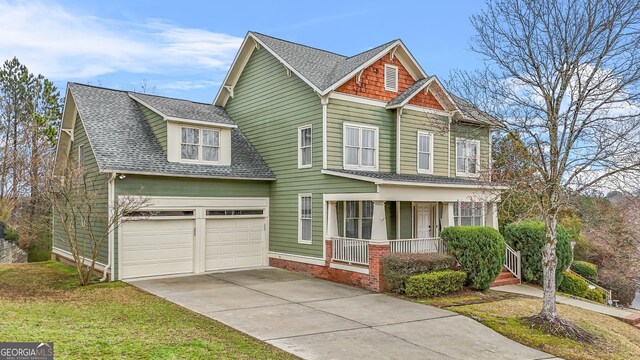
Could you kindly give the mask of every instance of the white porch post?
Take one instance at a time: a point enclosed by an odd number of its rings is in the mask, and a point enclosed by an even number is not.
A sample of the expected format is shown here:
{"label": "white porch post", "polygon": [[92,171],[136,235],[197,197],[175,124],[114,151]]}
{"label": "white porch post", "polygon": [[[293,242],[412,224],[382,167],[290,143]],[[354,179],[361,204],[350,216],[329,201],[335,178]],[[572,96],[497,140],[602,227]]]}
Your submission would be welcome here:
{"label": "white porch post", "polygon": [[328,223],[327,232],[327,237],[330,238],[338,236],[338,230],[337,207],[337,201],[328,201],[328,206],[327,219]]}
{"label": "white porch post", "polygon": [[498,218],[497,205],[494,201],[490,203],[486,203],[485,206],[486,207],[485,214],[485,225],[491,227],[492,227],[497,230],[498,230]]}
{"label": "white porch post", "polygon": [[385,201],[373,201],[373,214],[372,225],[371,238],[372,242],[379,243],[388,243],[385,209]]}
{"label": "white porch post", "polygon": [[454,207],[456,203],[454,202],[450,202],[448,203],[443,203],[442,225],[443,229],[450,226],[454,226]]}

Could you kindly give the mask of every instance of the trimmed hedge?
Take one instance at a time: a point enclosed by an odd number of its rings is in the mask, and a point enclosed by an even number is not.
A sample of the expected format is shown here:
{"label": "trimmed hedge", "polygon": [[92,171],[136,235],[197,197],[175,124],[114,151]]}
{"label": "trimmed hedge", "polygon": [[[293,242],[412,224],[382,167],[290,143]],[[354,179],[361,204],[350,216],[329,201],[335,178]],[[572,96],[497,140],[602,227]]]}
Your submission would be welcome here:
{"label": "trimmed hedge", "polygon": [[406,295],[414,297],[431,297],[445,295],[449,293],[461,290],[463,288],[466,278],[466,273],[462,271],[446,270],[411,276],[407,279],[405,289]]}
{"label": "trimmed hedge", "polygon": [[566,272],[563,274],[564,278],[560,284],[559,291],[572,295],[580,297],[585,297],[585,296],[589,290],[589,286],[587,282],[579,276],[569,272]]}
{"label": "trimmed hedge", "polygon": [[584,297],[586,299],[596,302],[602,303],[606,303],[606,294],[601,290],[597,288],[593,289],[588,289]]}
{"label": "trimmed hedge", "polygon": [[405,281],[413,275],[450,269],[454,263],[454,259],[449,255],[434,253],[424,253],[420,254],[408,253],[394,253],[384,257],[383,262],[383,270],[388,292],[403,293]]}
{"label": "trimmed hedge", "polygon": [[458,260],[467,274],[472,288],[479,290],[486,290],[499,274],[504,266],[506,244],[501,234],[491,227],[466,226],[455,226],[445,228],[441,233],[442,238],[448,251]]}
{"label": "trimmed hedge", "polygon": [[593,282],[597,282],[598,269],[597,265],[589,262],[583,261],[574,261],[571,265],[571,270],[572,270],[588,280]]}
{"label": "trimmed hedge", "polygon": [[[520,251],[522,258],[522,276],[524,281],[540,284],[543,282],[542,253],[542,249],[545,243],[545,226],[543,222],[535,221],[527,221],[523,222],[510,224],[505,227],[503,232],[505,241],[513,248]],[[556,280],[556,286],[559,286],[563,279],[563,273],[569,266],[572,259],[571,248],[569,238],[567,232],[561,225],[557,225],[557,244],[556,249],[557,259]]]}

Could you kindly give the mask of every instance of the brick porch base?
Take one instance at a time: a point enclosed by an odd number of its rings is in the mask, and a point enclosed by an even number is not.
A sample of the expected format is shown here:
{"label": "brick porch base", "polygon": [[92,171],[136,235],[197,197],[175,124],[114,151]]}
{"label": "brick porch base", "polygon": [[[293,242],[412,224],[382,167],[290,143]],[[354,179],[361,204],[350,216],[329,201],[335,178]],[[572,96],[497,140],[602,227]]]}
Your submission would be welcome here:
{"label": "brick porch base", "polygon": [[369,266],[353,266],[351,267],[369,270],[369,274],[354,271],[332,268],[330,266],[331,262],[332,246],[331,240],[325,240],[327,258],[324,266],[316,265],[274,258],[269,258],[269,265],[291,271],[303,273],[319,278],[348,285],[360,287],[376,292],[380,292],[384,290],[383,268],[382,258],[390,252],[389,245],[371,244],[368,245],[369,259]]}

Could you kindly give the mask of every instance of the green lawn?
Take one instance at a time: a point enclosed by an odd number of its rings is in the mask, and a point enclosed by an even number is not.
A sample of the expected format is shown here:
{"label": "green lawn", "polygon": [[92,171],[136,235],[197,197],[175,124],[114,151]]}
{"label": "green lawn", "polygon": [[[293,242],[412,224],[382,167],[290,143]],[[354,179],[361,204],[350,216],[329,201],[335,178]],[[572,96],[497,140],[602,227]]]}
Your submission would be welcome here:
{"label": "green lawn", "polygon": [[440,307],[469,317],[480,322],[511,339],[523,344],[565,359],[640,359],[640,331],[633,327],[615,318],[567,305],[558,304],[558,312],[564,318],[597,335],[599,339],[595,345],[585,345],[569,339],[555,337],[531,328],[523,318],[534,315],[540,311],[542,300],[518,296],[514,297],[508,294],[490,290],[485,292],[477,292],[467,291],[442,297],[430,299],[413,299],[414,301]]}
{"label": "green lawn", "polygon": [[106,283],[79,288],[73,268],[54,262],[44,262],[14,265],[0,265],[0,341],[53,341],[56,358],[67,358],[198,359],[294,359],[294,356],[232,329],[215,321],[182,308],[165,300],[141,291],[122,282]]}

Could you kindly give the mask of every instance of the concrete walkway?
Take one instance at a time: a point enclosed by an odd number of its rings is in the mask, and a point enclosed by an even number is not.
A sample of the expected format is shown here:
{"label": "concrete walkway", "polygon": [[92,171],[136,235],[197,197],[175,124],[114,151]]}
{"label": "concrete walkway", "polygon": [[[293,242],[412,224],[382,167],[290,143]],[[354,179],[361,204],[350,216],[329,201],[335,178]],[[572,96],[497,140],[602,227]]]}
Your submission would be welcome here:
{"label": "concrete walkway", "polygon": [[[559,303],[566,304],[596,312],[618,318],[623,319],[626,317],[631,316],[638,313],[633,311],[604,305],[600,305],[592,302],[575,299],[560,295],[556,295],[556,302]],[[523,284],[518,284],[514,285],[507,285],[490,288],[494,290],[540,298],[543,298],[543,291],[539,288]]]}
{"label": "concrete walkway", "polygon": [[131,281],[132,285],[209,317],[305,359],[549,359],[554,357],[512,341],[475,321],[448,311],[400,299],[277,269],[266,269],[162,279]]}

